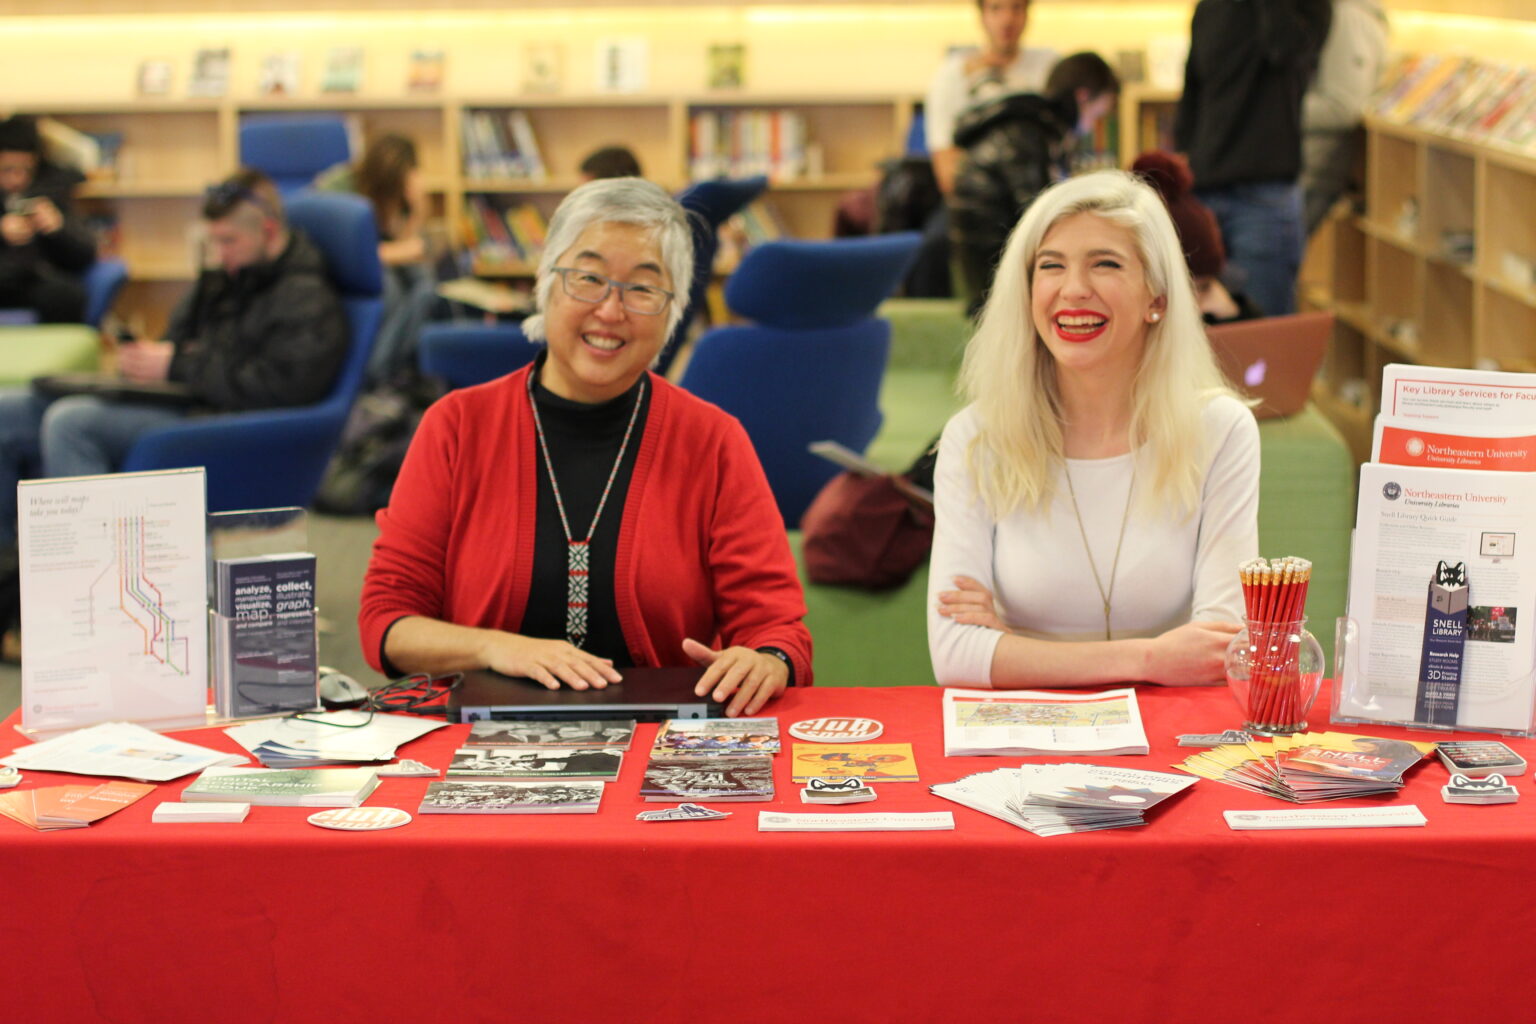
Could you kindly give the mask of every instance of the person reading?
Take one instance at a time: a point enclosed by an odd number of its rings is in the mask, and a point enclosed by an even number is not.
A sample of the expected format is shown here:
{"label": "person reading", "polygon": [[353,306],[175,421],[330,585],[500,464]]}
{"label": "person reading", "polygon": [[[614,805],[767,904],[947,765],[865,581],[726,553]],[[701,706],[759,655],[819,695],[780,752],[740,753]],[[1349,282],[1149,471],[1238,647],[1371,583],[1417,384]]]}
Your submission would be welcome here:
{"label": "person reading", "polygon": [[578,689],[618,683],[626,666],[707,665],[696,692],[727,704],[727,715],[754,714],[789,685],[811,683],[811,644],[797,572],[773,496],[744,429],[725,413],[647,372],[679,317],[692,266],[691,238],[685,211],[659,187],[635,177],[581,184],[556,209],[533,289],[537,311],[523,329],[548,347],[529,367],[481,386],[454,391],[429,409],[413,440],[387,508],[378,513],[379,532],[363,587],[359,624],[366,659],[386,674],[485,669]]}
{"label": "person reading", "polygon": [[1229,390],[1210,352],[1179,242],[1161,198],[1124,171],[1100,171],[1064,181],[1040,194],[1011,235],[962,368],[962,386],[971,403],[949,422],[941,439],[935,480],[936,530],[931,561],[928,628],[935,677],[940,684],[999,687],[1078,686],[1134,681],[1176,684],[1214,683],[1222,677],[1223,653],[1242,616],[1237,564],[1257,554],[1258,428],[1248,408]]}

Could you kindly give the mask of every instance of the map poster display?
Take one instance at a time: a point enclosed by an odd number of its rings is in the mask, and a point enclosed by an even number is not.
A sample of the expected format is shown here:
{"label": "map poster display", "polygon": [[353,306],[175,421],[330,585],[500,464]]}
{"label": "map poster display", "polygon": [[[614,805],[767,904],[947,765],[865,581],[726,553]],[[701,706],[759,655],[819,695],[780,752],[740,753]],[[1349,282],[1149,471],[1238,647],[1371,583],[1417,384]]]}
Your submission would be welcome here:
{"label": "map poster display", "polygon": [[203,468],[156,472],[22,481],[17,490],[22,612],[22,729],[27,732],[54,733],[108,721],[136,722],[159,729],[201,725],[206,721],[207,676],[206,486]]}

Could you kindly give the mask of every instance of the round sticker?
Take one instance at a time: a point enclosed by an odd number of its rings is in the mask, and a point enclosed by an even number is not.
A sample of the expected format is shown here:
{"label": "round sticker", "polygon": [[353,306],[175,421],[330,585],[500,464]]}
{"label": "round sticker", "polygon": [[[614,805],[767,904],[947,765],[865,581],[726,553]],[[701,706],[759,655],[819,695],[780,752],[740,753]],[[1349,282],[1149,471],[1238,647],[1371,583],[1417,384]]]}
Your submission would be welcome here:
{"label": "round sticker", "polygon": [[866,741],[879,737],[883,731],[882,723],[871,719],[854,717],[824,717],[799,721],[788,727],[791,737],[812,742],[835,743],[846,743]]}
{"label": "round sticker", "polygon": [[309,823],[325,828],[349,831],[364,831],[386,829],[401,826],[413,820],[411,814],[401,808],[375,807],[336,808],[316,812],[308,817]]}

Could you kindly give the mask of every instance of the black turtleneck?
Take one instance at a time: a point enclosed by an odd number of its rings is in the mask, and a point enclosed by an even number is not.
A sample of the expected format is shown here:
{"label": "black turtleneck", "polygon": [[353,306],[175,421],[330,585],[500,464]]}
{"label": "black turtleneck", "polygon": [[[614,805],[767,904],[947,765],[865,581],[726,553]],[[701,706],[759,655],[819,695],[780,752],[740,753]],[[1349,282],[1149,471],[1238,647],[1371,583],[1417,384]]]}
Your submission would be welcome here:
{"label": "black turtleneck", "polygon": [[[636,664],[620,629],[614,592],[614,573],[621,520],[648,413],[651,388],[640,382],[615,399],[593,405],[561,398],[540,384],[542,360],[534,375],[533,396],[574,540],[586,537],[637,401],[644,402],[590,545],[588,633],[582,648],[624,667]],[[535,549],[529,600],[519,632],[532,637],[566,640],[567,542],[543,453],[534,451],[538,463]]]}

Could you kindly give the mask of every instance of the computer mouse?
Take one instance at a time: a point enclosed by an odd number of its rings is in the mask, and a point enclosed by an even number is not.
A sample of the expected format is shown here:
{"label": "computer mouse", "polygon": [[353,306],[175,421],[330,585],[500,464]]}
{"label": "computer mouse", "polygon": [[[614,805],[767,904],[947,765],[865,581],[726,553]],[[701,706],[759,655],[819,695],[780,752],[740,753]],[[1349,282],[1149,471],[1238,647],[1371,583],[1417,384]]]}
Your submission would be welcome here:
{"label": "computer mouse", "polygon": [[322,666],[319,671],[318,690],[321,704],[325,709],[334,710],[360,707],[367,701],[369,695],[367,689],[351,677],[335,669]]}

